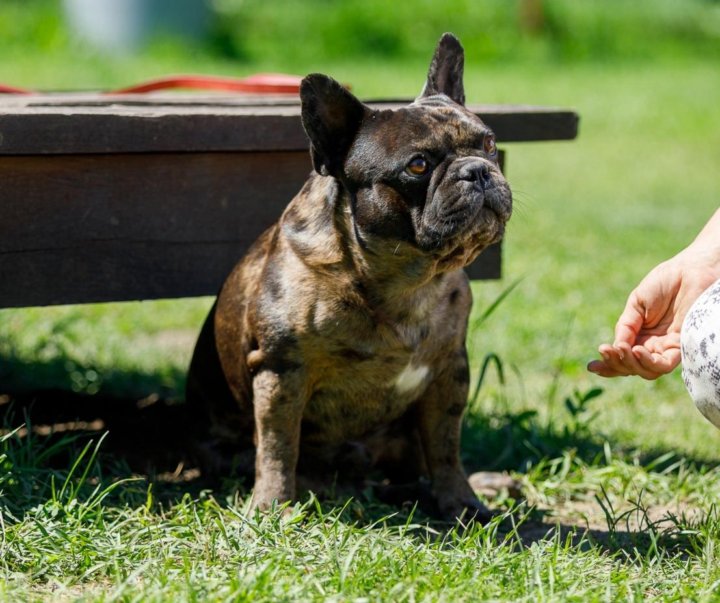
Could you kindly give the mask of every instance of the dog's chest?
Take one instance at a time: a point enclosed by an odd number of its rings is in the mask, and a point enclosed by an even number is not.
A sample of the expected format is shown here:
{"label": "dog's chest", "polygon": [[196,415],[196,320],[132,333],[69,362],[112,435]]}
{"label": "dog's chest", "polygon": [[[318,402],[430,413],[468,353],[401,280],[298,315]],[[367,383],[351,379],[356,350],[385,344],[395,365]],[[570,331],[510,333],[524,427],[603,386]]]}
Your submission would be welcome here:
{"label": "dog's chest", "polygon": [[399,417],[425,392],[438,367],[433,358],[433,346],[428,343],[428,329],[418,327],[416,331],[411,328],[402,333],[404,346],[389,346],[381,334],[363,341],[356,340],[349,344],[334,346],[323,358],[319,358],[313,363],[318,370],[314,386],[303,416],[305,424],[311,426],[316,440],[332,442],[360,436]]}
{"label": "dog's chest", "polygon": [[408,408],[425,390],[431,378],[432,370],[429,365],[409,361],[404,365],[391,363],[369,369],[337,370],[338,380],[324,384],[313,393],[306,407],[303,417],[305,423],[314,425],[315,439],[330,442],[339,441],[360,436],[401,416]]}
{"label": "dog's chest", "polygon": [[362,436],[401,417],[426,391],[435,378],[444,371],[454,351],[461,345],[469,303],[450,307],[450,300],[469,299],[469,291],[461,276],[449,278],[445,285],[384,312],[355,306],[345,306],[326,299],[317,299],[301,344],[301,352],[308,376],[309,392],[303,415],[302,437],[320,443],[340,442]]}

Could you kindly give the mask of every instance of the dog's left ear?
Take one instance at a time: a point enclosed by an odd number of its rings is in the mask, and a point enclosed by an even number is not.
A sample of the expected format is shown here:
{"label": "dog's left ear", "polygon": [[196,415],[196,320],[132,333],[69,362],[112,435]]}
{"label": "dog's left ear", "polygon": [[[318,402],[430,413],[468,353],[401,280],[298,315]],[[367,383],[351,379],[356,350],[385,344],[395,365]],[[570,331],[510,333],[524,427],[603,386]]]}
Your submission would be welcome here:
{"label": "dog's left ear", "polygon": [[458,39],[452,33],[445,33],[440,39],[431,62],[426,83],[419,98],[440,94],[444,94],[460,105],[465,105],[465,98],[463,81],[464,61],[464,50]]}
{"label": "dog's left ear", "polygon": [[341,174],[343,164],[368,109],[342,85],[330,77],[320,74],[310,74],[302,80],[300,90],[302,123],[311,143],[311,154],[314,168],[319,174],[337,176]]}

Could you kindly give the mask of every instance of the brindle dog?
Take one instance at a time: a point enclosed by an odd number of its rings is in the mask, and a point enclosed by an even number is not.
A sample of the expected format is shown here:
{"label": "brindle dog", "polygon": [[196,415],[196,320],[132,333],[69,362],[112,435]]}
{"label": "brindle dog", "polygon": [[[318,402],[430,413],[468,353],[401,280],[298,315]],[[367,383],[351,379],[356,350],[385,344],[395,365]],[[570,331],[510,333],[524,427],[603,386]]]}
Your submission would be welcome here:
{"label": "brindle dog", "polygon": [[364,474],[380,469],[397,483],[429,476],[431,494],[441,515],[452,520],[469,511],[479,520],[489,515],[470,488],[459,459],[461,420],[467,401],[469,374],[465,340],[472,295],[463,268],[502,235],[511,213],[511,192],[499,169],[494,136],[487,126],[464,106],[463,49],[456,37],[446,33],[438,44],[423,91],[413,104],[397,110],[372,110],[331,78],[317,73],[301,82],[302,122],[310,142],[314,172],[275,225],[267,229],[229,276],[200,334],[188,375],[187,400],[207,418],[206,460],[230,459],[226,450],[255,452],[253,506],[262,509],[296,497],[296,473],[333,479],[333,475]]}

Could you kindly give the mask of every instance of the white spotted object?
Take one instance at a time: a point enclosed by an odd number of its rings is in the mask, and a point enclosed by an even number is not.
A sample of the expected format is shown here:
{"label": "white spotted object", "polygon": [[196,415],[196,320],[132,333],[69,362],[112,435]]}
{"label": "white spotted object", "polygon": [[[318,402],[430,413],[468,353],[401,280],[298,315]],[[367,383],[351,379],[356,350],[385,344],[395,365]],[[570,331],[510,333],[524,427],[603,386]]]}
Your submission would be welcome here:
{"label": "white spotted object", "polygon": [[412,391],[419,387],[426,379],[429,373],[429,367],[426,365],[422,365],[415,367],[410,363],[399,373],[395,380],[394,384],[397,391],[402,394]]}

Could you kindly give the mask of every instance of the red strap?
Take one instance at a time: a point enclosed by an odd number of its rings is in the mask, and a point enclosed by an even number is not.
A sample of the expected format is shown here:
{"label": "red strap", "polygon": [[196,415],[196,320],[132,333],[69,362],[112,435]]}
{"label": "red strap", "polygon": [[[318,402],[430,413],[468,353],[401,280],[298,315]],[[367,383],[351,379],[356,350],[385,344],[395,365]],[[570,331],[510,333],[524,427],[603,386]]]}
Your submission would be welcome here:
{"label": "red strap", "polygon": [[196,75],[182,75],[166,77],[151,80],[135,85],[107,92],[107,94],[120,94],[143,93],[161,90],[182,88],[191,89],[210,90],[256,94],[298,94],[302,77],[282,74],[257,74],[242,79],[238,78]]}
{"label": "red strap", "polygon": [[[145,93],[154,91],[183,88],[187,89],[210,90],[251,94],[299,94],[301,77],[292,75],[265,73],[242,78],[196,75],[181,75],[158,78],[127,87],[107,92],[104,94],[120,94]],[[0,84],[0,94],[35,94],[34,91]]]}
{"label": "red strap", "polygon": [[8,86],[6,85],[0,84],[0,94],[32,94],[32,91],[20,88]]}

